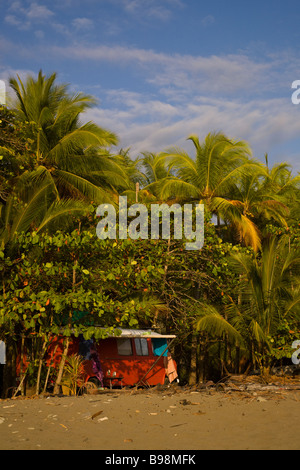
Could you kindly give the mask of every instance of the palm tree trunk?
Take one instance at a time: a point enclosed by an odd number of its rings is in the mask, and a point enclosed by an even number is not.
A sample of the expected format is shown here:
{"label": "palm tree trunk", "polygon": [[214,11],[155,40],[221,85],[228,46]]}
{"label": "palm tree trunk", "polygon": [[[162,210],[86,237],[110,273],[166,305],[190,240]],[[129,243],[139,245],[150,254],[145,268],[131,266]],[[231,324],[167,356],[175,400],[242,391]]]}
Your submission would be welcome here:
{"label": "palm tree trunk", "polygon": [[43,344],[40,355],[38,371],[37,376],[36,391],[36,395],[39,395],[39,389],[40,385],[41,373],[43,361],[44,356],[46,351],[47,341],[46,336]]}
{"label": "palm tree trunk", "polygon": [[203,335],[200,339],[198,348],[197,361],[198,365],[197,370],[197,382],[200,383],[204,383],[206,374],[205,361],[207,354],[207,344],[204,338],[204,341],[203,339]]}
{"label": "palm tree trunk", "polygon": [[53,366],[52,362],[52,359],[56,358],[55,357],[56,351],[58,346],[58,343],[55,347],[53,354],[53,355],[50,359],[48,369],[46,378],[43,391],[44,393],[46,392],[49,378],[51,369],[51,366]]}
{"label": "palm tree trunk", "polygon": [[235,351],[235,374],[240,374],[240,347],[238,346],[236,346]]}
{"label": "palm tree trunk", "polygon": [[191,347],[190,366],[189,381],[189,385],[195,385],[197,382],[197,337],[194,335],[192,335],[191,340]]}
{"label": "palm tree trunk", "polygon": [[23,370],[24,362],[23,364],[24,358],[24,351],[25,339],[23,335],[21,341],[20,361],[20,377],[21,383],[20,381],[21,388],[20,386],[21,391],[21,395],[24,396],[24,381],[26,372]]}

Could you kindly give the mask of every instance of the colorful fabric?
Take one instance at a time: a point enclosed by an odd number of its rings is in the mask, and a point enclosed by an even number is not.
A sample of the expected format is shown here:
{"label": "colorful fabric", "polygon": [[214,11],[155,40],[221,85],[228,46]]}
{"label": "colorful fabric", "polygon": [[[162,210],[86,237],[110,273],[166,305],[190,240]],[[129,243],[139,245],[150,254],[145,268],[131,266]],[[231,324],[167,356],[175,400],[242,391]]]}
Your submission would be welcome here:
{"label": "colorful fabric", "polygon": [[164,353],[162,352],[166,349],[167,345],[167,340],[164,338],[152,338],[152,340],[153,352],[155,356],[159,356],[163,353],[163,357],[167,357],[168,353],[168,351],[167,349]]}
{"label": "colorful fabric", "polygon": [[172,383],[176,378],[177,380],[178,376],[175,364],[170,354],[168,352],[168,357],[164,359],[165,364],[166,374],[168,378],[170,383]]}
{"label": "colorful fabric", "polygon": [[103,380],[104,376],[99,358],[97,354],[98,353],[92,353],[91,356],[92,365],[92,369],[95,375],[98,379],[103,387]]}

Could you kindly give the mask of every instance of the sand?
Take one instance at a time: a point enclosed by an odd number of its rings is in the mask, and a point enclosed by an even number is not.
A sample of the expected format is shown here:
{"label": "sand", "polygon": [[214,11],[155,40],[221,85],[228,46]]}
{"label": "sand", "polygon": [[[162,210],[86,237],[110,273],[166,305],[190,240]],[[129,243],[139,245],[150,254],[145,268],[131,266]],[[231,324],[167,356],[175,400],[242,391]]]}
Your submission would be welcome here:
{"label": "sand", "polygon": [[300,390],[287,391],[283,389],[254,392],[204,390],[196,391],[170,387],[163,390],[121,390],[102,392],[93,395],[32,398],[21,398],[0,400],[0,450],[124,450],[128,451],[147,450],[299,450],[300,446]]}

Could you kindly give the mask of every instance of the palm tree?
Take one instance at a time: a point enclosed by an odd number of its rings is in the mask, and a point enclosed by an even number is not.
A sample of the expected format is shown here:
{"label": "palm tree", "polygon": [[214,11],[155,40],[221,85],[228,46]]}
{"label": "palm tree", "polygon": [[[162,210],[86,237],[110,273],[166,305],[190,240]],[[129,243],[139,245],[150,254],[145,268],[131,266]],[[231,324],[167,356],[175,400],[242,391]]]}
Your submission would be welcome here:
{"label": "palm tree", "polygon": [[160,192],[160,188],[162,181],[169,177],[171,172],[166,163],[166,160],[161,158],[160,154],[153,153],[149,152],[143,152],[141,158],[140,162],[140,166],[145,178],[145,182],[143,188],[143,193],[145,201],[157,201],[161,202]]}
{"label": "palm tree", "polygon": [[160,195],[164,200],[172,196],[178,201],[184,202],[191,201],[204,203],[209,211],[235,227],[241,240],[250,245],[256,250],[260,247],[260,238],[258,229],[248,216],[243,213],[240,201],[233,199],[233,195],[237,184],[243,175],[250,175],[257,169],[258,163],[250,159],[251,151],[247,143],[243,141],[235,141],[228,139],[223,133],[209,133],[201,144],[197,136],[190,136],[188,140],[192,141],[196,150],[196,158],[192,159],[183,149],[172,149],[161,154],[160,158],[166,159],[170,173],[160,184]]}
{"label": "palm tree", "polygon": [[66,85],[55,84],[56,74],[46,77],[40,71],[36,80],[29,76],[24,84],[21,79],[10,78],[10,83],[16,94],[15,113],[19,122],[30,122],[32,146],[30,157],[24,151],[19,158],[24,158],[23,172],[16,173],[10,180],[10,190],[1,209],[1,230],[0,237],[3,244],[13,238],[15,233],[28,230],[33,227],[37,230],[42,230],[51,226],[55,227],[59,223],[70,221],[70,215],[79,215],[91,209],[90,203],[112,202],[117,199],[117,187],[125,188],[129,183],[128,175],[116,157],[111,157],[107,148],[117,143],[117,137],[112,133],[103,129],[91,122],[80,124],[80,115],[96,103],[92,97],[80,93],[70,96]]}
{"label": "palm tree", "polygon": [[268,156],[266,153],[266,174],[262,186],[265,191],[271,192],[276,200],[289,207],[289,212],[288,223],[294,222],[298,222],[300,215],[299,209],[300,205],[299,203],[300,193],[300,174],[293,176],[291,166],[285,162],[276,164],[270,169],[268,165]]}
{"label": "palm tree", "polygon": [[119,168],[110,157],[107,148],[117,143],[117,136],[91,122],[80,124],[80,115],[95,104],[95,100],[90,96],[79,93],[70,96],[66,85],[55,85],[56,73],[46,77],[40,71],[36,80],[30,75],[24,84],[21,79],[10,78],[10,84],[17,97],[15,108],[17,116],[21,120],[35,123],[36,131],[34,136],[35,150],[35,159],[33,171],[37,171],[46,178],[51,177],[56,187],[59,197],[77,199],[85,199],[99,203],[104,201],[108,202],[109,196],[107,191],[113,194],[113,186],[116,180],[111,175],[119,172]]}
{"label": "palm tree", "polygon": [[285,200],[274,192],[269,184],[269,176],[264,165],[257,165],[257,168],[253,169],[252,173],[250,174],[241,175],[240,179],[233,190],[232,196],[237,202],[243,215],[249,217],[261,230],[265,226],[266,221],[279,223],[282,226],[287,226],[287,219],[290,215],[290,211]]}
{"label": "palm tree", "polygon": [[159,182],[164,179],[168,177],[170,173],[170,171],[167,166],[165,161],[161,159],[159,154],[148,152],[143,152],[142,155],[141,163],[146,179],[146,183],[145,190],[146,188],[150,191],[157,197],[159,197]]}
{"label": "palm tree", "polygon": [[274,237],[264,241],[261,251],[255,255],[243,252],[232,254],[229,260],[232,269],[240,278],[237,288],[236,300],[228,296],[229,302],[222,308],[207,303],[199,305],[196,315],[195,329],[198,333],[221,339],[224,343],[223,353],[227,356],[227,345],[231,345],[231,350],[235,350],[234,354],[239,361],[240,352],[250,363],[253,368],[257,366],[269,368],[273,355],[272,346],[282,328],[289,324],[289,329],[295,327],[300,319],[300,259],[299,250],[291,247],[286,236],[279,240]]}
{"label": "palm tree", "polygon": [[230,323],[236,330],[240,332],[252,355],[253,363],[262,356],[267,365],[266,351],[270,350],[274,336],[283,323],[294,324],[300,320],[300,261],[299,250],[290,246],[287,237],[282,237],[279,241],[275,236],[264,242],[261,253],[254,256],[245,253],[233,254],[231,264],[234,271],[240,276],[239,297],[237,302],[232,300],[226,311]]}
{"label": "palm tree", "polygon": [[127,171],[132,182],[132,188],[122,193],[122,194],[127,196],[133,202],[149,203],[160,200],[160,185],[164,178],[168,177],[170,172],[167,167],[164,158],[163,160],[159,154],[148,152],[142,152],[140,156],[133,160],[128,157],[128,153],[124,154],[123,157],[125,159]]}
{"label": "palm tree", "polygon": [[0,245],[2,250],[8,242],[13,241],[16,234],[33,230],[37,232],[45,230],[50,230],[54,231],[58,229],[67,228],[74,223],[74,217],[77,218],[83,215],[88,215],[93,210],[92,206],[81,200],[74,200],[70,198],[59,198],[55,184],[51,178],[41,174],[40,181],[38,177],[44,170],[38,170],[35,172],[24,172],[17,180],[14,188],[1,208],[0,231]]}
{"label": "palm tree", "polygon": [[119,194],[127,197],[130,203],[138,202],[141,197],[143,196],[143,192],[140,192],[140,189],[144,186],[146,178],[140,168],[140,158],[132,159],[130,155],[130,148],[126,149],[120,149],[118,155],[114,156],[114,160],[122,169],[126,178],[126,182],[124,178],[123,186],[118,185],[117,189]]}

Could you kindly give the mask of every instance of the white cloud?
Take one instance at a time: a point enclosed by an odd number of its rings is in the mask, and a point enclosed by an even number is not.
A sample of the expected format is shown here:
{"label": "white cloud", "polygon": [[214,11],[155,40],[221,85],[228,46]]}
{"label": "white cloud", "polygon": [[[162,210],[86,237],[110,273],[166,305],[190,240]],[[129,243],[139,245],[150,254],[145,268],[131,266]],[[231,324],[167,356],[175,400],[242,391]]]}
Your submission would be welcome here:
{"label": "white cloud", "polygon": [[176,116],[178,111],[176,107],[168,103],[153,98],[144,94],[122,90],[110,90],[107,94],[110,102],[115,108],[128,110],[128,116],[134,116],[145,117],[149,120],[153,120],[173,118]]}
{"label": "white cloud", "polygon": [[[101,89],[101,97],[108,105],[90,110],[86,117],[115,132],[120,136],[122,147],[131,147],[133,156],[142,151],[161,151],[173,145],[184,147],[193,154],[193,148],[186,138],[194,132],[202,140],[209,131],[224,131],[230,138],[247,140],[253,148],[255,157],[262,159],[265,152],[280,161],[290,160],[296,170],[300,170],[299,161],[296,151],[284,154],[284,148],[288,149],[291,141],[295,142],[300,134],[300,106],[293,106],[291,100],[291,84],[294,79],[298,79],[299,59],[290,53],[270,56],[256,60],[245,54],[203,57],[199,56],[159,53],[154,51],[130,47],[94,45],[79,46],[59,47],[33,47],[26,53],[35,58],[42,54],[85,66],[87,60],[95,67],[102,67],[109,63],[126,71],[138,70],[141,89],[144,81],[148,91],[144,93],[133,92],[133,87],[129,89]],[[78,26],[85,27],[87,18],[76,18]],[[13,53],[23,55],[25,51],[14,46]]]}
{"label": "white cloud", "polygon": [[[297,76],[297,71],[300,65],[298,58],[289,57],[289,67],[286,66],[287,58],[273,57],[268,57],[264,60],[257,61],[244,54],[235,54],[219,56],[214,55],[210,57],[162,53],[151,50],[124,46],[113,46],[89,44],[84,46],[79,43],[77,45],[63,46],[44,46],[42,50],[35,46],[26,52],[32,55],[35,59],[38,55],[47,53],[49,57],[62,58],[69,61],[79,61],[83,65],[85,61],[93,62],[97,67],[102,63],[110,63],[118,67],[127,67],[129,71],[136,70],[144,76],[144,82],[150,84],[169,100],[173,99],[177,100],[193,94],[194,98],[205,94],[209,96],[231,96],[243,98],[250,96],[258,96],[267,93],[276,93],[288,84],[287,79],[295,72],[293,79]],[[88,30],[92,24],[90,19],[82,17],[73,19],[73,26],[82,29]],[[71,33],[65,25],[53,22],[52,27],[71,38]]]}
{"label": "white cloud", "polygon": [[299,110],[289,100],[281,99],[254,100],[243,103],[238,100],[209,99],[205,96],[199,97],[196,103],[180,103],[171,106],[137,93],[128,93],[123,90],[107,91],[111,105],[111,109],[97,108],[89,111],[86,118],[93,120],[103,127],[113,130],[120,136],[120,146],[125,148],[130,147],[133,157],[144,151],[159,152],[173,146],[178,146],[183,148],[193,156],[194,150],[190,142],[186,140],[190,134],[197,134],[202,141],[208,132],[221,131],[233,139],[239,140],[243,139],[249,142],[253,150],[253,156],[262,161],[265,153],[269,153],[270,159],[281,161],[287,161],[293,165],[294,170],[300,170],[299,160],[296,155],[279,154],[278,149],[287,146],[290,140],[298,137],[300,133]]}
{"label": "white cloud", "polygon": [[[83,68],[86,60],[100,68],[108,62],[127,71],[138,70],[140,79],[152,86],[144,93],[134,92],[130,89],[105,90],[101,87],[101,98],[110,104],[90,111],[88,117],[105,127],[119,134],[122,147],[131,147],[134,154],[145,150],[160,151],[170,146],[175,145],[191,148],[186,139],[191,133],[196,133],[202,139],[210,131],[223,131],[231,138],[247,140],[253,147],[255,156],[261,159],[266,151],[271,155],[289,144],[289,140],[296,140],[300,134],[300,107],[292,106],[289,76],[297,77],[296,71],[299,64],[297,60],[286,68],[281,67],[291,55],[268,57],[264,60],[256,61],[245,54],[206,57],[186,55],[170,55],[149,50],[119,46],[112,47],[100,45],[87,47],[79,45],[75,47],[50,47],[44,52],[55,57],[80,63]],[[276,152],[276,158],[289,159],[288,154],[279,156]],[[36,50],[32,50],[32,54],[36,54]]]}
{"label": "white cloud", "polygon": [[84,17],[79,17],[81,18],[76,18],[72,21],[72,25],[78,30],[84,30],[92,28],[94,25],[93,21],[89,19]]}
{"label": "white cloud", "polygon": [[88,47],[79,45],[67,47],[52,47],[53,54],[82,61],[87,60],[98,62],[110,62],[118,65],[133,66],[145,72],[145,81],[163,89],[174,87],[176,95],[179,89],[191,92],[217,94],[228,94],[247,93],[268,90],[271,74],[274,73],[273,68],[278,64],[271,61],[262,63],[256,62],[245,55],[240,54],[223,56],[213,56],[207,57],[175,54],[170,55],[149,50],[120,46],[91,45]]}
{"label": "white cloud", "polygon": [[208,15],[204,17],[201,21],[202,25],[205,26],[209,26],[213,24],[214,22],[215,24],[215,19],[213,15]]}
{"label": "white cloud", "polygon": [[44,5],[40,5],[35,2],[33,2],[25,12],[25,14],[29,20],[36,21],[45,21],[52,17],[55,14],[45,6]]}
{"label": "white cloud", "polygon": [[163,21],[167,21],[171,18],[174,8],[184,7],[183,1],[179,0],[117,0],[118,4],[119,2],[126,12],[144,21],[149,18]]}
{"label": "white cloud", "polygon": [[7,23],[17,27],[22,30],[29,29],[33,23],[43,23],[47,21],[55,15],[49,8],[44,5],[41,5],[36,2],[31,2],[27,8],[19,1],[14,1],[8,9],[9,13],[5,16],[5,20]]}
{"label": "white cloud", "polygon": [[5,17],[5,21],[9,24],[13,25],[14,26],[19,26],[21,23],[21,21],[17,19],[18,18],[14,15],[6,15]]}
{"label": "white cloud", "polygon": [[15,12],[19,11],[24,10],[24,9],[21,2],[19,1],[13,1],[9,7],[9,10],[12,11],[17,11]]}
{"label": "white cloud", "polygon": [[44,31],[40,30],[36,30],[34,34],[35,34],[35,36],[39,39],[43,39],[45,36]]}
{"label": "white cloud", "polygon": [[23,81],[27,79],[28,75],[34,76],[36,75],[32,70],[28,69],[13,69],[9,67],[5,67],[3,64],[1,67],[0,65],[0,80],[3,80],[6,86],[6,102],[8,106],[12,105],[15,98],[14,91],[13,93],[12,89],[9,84],[9,79],[12,77],[17,77],[17,74],[21,79]]}

